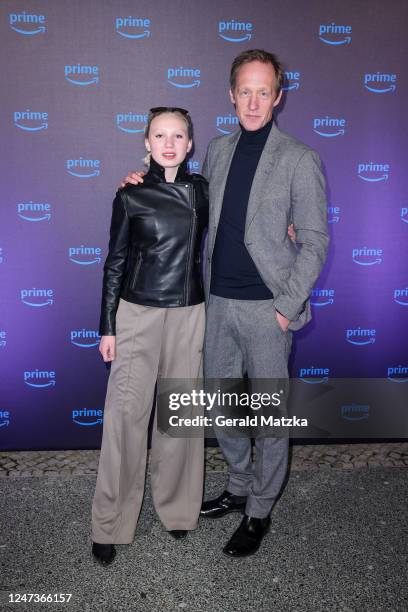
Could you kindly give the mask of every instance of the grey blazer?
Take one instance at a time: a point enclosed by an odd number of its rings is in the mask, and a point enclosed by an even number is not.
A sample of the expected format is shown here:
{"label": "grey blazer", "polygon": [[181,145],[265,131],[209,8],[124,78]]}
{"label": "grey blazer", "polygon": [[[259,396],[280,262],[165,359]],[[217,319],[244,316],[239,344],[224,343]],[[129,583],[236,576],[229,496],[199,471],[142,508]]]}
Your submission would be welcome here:
{"label": "grey blazer", "polygon": [[[273,124],[255,173],[248,204],[245,231],[245,244],[264,282],[274,295],[273,303],[276,309],[290,320],[289,329],[298,330],[311,320],[310,293],[321,271],[326,257],[329,238],[327,228],[327,207],[324,178],[319,157],[312,149],[281,131]],[[205,287],[207,301],[209,296],[211,269],[211,261],[222,205],[226,181],[234,151],[240,136],[240,130],[233,134],[214,138],[209,144],[203,167],[203,174],[209,181],[209,192],[210,206]],[[297,246],[293,244],[287,233],[288,227],[293,221],[295,229]]]}

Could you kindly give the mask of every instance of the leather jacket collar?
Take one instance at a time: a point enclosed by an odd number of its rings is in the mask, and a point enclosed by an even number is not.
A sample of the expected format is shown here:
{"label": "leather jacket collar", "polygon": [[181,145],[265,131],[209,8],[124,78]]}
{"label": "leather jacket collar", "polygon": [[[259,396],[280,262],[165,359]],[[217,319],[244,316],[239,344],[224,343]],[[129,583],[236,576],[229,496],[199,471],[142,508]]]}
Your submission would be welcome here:
{"label": "leather jacket collar", "polygon": [[[165,169],[159,164],[151,157],[150,162],[149,170],[145,176],[143,180],[149,179],[153,182],[166,182],[165,175]],[[189,175],[187,169],[187,162],[185,159],[179,166],[175,180],[175,182],[182,182],[189,179]]]}

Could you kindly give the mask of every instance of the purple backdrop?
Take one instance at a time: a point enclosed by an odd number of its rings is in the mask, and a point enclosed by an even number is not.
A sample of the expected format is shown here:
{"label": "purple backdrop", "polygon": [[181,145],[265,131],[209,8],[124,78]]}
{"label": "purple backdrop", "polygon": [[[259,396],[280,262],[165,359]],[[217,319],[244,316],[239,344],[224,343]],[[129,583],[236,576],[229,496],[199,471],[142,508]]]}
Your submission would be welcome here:
{"label": "purple backdrop", "polygon": [[144,123],[149,106],[178,104],[191,110],[195,128],[195,149],[189,165],[198,172],[210,138],[233,130],[237,121],[227,95],[229,66],[233,57],[246,48],[260,47],[276,52],[285,64],[287,93],[277,118],[280,127],[315,148],[322,157],[329,182],[330,257],[314,291],[314,322],[296,335],[291,374],[313,383],[328,377],[386,377],[403,382],[408,380],[407,329],[408,304],[407,243],[408,229],[407,174],[404,170],[407,95],[404,74],[407,8],[406,0],[358,2],[351,0],[289,0],[284,4],[275,0],[259,0],[251,5],[243,0],[223,0],[206,3],[86,0],[28,2],[3,0],[0,9],[2,89],[1,122],[1,163],[3,178],[0,228],[1,317],[0,322],[0,449],[51,448],[89,448],[99,446],[107,371],[96,349],[103,261],[106,257],[111,204],[118,183],[129,169],[142,168]]}

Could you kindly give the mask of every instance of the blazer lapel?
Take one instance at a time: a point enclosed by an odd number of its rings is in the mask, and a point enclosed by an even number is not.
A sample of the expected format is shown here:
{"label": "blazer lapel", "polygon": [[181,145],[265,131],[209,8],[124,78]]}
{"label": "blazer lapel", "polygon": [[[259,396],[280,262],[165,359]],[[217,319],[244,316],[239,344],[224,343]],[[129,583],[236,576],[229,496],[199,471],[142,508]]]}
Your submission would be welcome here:
{"label": "blazer lapel", "polygon": [[276,168],[279,156],[278,151],[281,135],[279,130],[273,121],[271,130],[258,163],[251,189],[248,204],[245,229],[247,231],[255,216],[265,194],[265,192],[270,191],[272,185],[274,181],[274,172]]}
{"label": "blazer lapel", "polygon": [[238,131],[221,141],[222,147],[218,154],[214,170],[211,174],[210,182],[211,191],[213,197],[210,201],[210,212],[212,216],[212,220],[211,221],[215,228],[218,226],[223,200],[226,183],[233,155],[241,133],[239,129]]}

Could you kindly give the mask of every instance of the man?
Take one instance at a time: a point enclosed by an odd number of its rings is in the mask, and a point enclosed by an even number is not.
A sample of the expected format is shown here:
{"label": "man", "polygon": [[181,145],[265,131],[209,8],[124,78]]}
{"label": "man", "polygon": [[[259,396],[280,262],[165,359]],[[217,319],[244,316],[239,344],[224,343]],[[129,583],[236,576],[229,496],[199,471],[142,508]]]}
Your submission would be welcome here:
{"label": "man", "polygon": [[[311,319],[309,296],[324,264],[328,244],[325,185],[318,155],[307,146],[280,131],[273,121],[273,111],[282,98],[283,70],[275,55],[258,49],[242,52],[232,63],[230,78],[230,96],[240,123],[240,130],[231,135],[216,137],[209,145],[202,172],[209,181],[210,206],[206,285],[207,319],[204,362],[204,372],[207,379],[239,379],[246,374],[249,379],[287,379],[292,331],[300,329]],[[288,438],[259,437],[255,439],[256,461],[251,461],[251,440],[247,437],[228,437],[221,434],[218,441],[231,470],[226,490],[218,498],[202,503],[201,517],[218,518],[230,512],[244,512],[243,520],[222,551],[230,557],[242,557],[256,553],[270,525],[270,512],[280,492],[287,471]],[[294,246],[288,227],[293,221],[298,249]],[[132,174],[124,181],[141,182],[140,175]]]}
{"label": "man", "polygon": [[[202,172],[209,181],[210,205],[206,288],[207,312],[204,370],[207,379],[232,378],[270,379],[287,378],[292,331],[302,328],[311,318],[309,296],[325,261],[328,243],[325,186],[318,155],[310,148],[280,131],[273,121],[273,111],[282,98],[283,71],[274,54],[259,49],[240,53],[233,61],[230,78],[230,96],[240,123],[240,130],[231,135],[217,137],[209,145]],[[255,440],[256,461],[251,461],[251,440],[247,437],[231,437],[218,435],[220,447],[231,469],[227,488],[218,498],[202,503],[201,517],[218,518],[230,512],[244,512],[243,520],[222,551],[230,557],[242,557],[256,552],[270,525],[270,512],[281,489],[287,469],[288,438],[259,437]],[[298,250],[286,234],[289,222],[294,224]]]}

